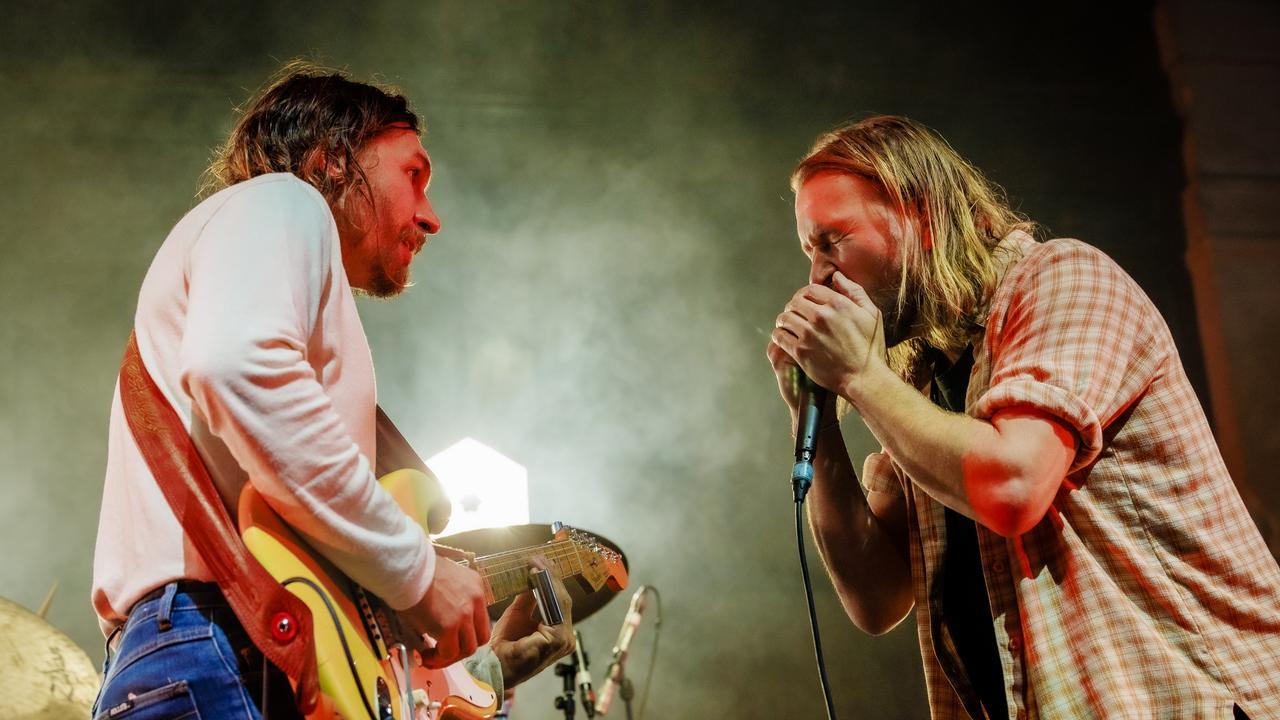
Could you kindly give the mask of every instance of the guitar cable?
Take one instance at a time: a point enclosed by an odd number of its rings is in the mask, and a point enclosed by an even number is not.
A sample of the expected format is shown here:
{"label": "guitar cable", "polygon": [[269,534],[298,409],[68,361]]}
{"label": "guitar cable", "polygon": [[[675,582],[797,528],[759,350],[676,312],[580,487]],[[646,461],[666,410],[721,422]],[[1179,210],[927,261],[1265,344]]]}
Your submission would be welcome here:
{"label": "guitar cable", "polygon": [[377,720],[377,715],[373,710],[364,691],[364,685],[357,668],[339,618],[338,613],[323,589],[316,583],[308,578],[295,576],[281,582],[281,585],[287,587],[294,583],[301,583],[313,589],[325,605],[341,642],[348,666],[357,686],[360,690],[359,695],[371,720]]}

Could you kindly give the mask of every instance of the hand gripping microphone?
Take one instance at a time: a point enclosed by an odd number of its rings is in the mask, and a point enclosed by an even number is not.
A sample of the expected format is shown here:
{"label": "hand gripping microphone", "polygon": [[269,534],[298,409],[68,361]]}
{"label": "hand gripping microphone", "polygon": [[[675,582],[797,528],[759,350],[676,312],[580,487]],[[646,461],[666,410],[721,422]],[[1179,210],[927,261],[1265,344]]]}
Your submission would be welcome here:
{"label": "hand gripping microphone", "polygon": [[798,425],[796,434],[795,461],[791,477],[795,502],[802,503],[813,480],[814,472],[813,463],[821,414],[827,398],[827,390],[819,386],[797,366],[795,370],[797,383],[799,388]]}
{"label": "hand gripping microphone", "polygon": [[628,612],[621,627],[617,642],[613,650],[613,655],[605,685],[602,690],[596,708],[598,714],[603,715],[607,713],[617,690],[622,681],[623,666],[636,630],[640,624],[645,607],[645,593],[648,587],[642,585],[632,597]]}
{"label": "hand gripping microphone", "polygon": [[581,636],[578,630],[574,628],[575,642],[575,655],[579,670],[574,680],[579,687],[580,699],[587,717],[592,719],[595,715],[596,696],[593,687],[587,659]]}

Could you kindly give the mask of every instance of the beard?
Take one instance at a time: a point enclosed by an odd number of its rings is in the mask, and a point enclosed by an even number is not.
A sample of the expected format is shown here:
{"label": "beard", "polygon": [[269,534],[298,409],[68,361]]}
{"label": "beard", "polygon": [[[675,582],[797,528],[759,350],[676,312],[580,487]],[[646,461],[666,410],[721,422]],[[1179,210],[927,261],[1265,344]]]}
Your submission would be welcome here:
{"label": "beard", "polygon": [[410,267],[412,256],[409,263],[402,264],[398,256],[402,247],[417,248],[423,246],[421,230],[411,227],[405,227],[397,233],[394,244],[380,247],[377,260],[370,269],[370,275],[367,288],[363,292],[368,296],[381,299],[388,299],[396,296],[412,285],[410,277]]}
{"label": "beard", "polygon": [[374,271],[370,278],[368,287],[355,289],[356,293],[369,297],[380,299],[390,299],[400,294],[408,285],[408,273],[406,268],[403,280],[392,278],[390,272],[380,264]]}
{"label": "beard", "polygon": [[881,313],[886,349],[894,347],[911,338],[917,314],[917,308],[910,292],[903,303],[899,306],[897,287],[892,284],[887,284],[874,294],[868,294],[871,300]]}
{"label": "beard", "polygon": [[[425,245],[425,237],[421,229],[411,225],[403,227],[396,231],[380,226],[380,218],[369,201],[362,193],[349,191],[339,203],[332,207],[342,246],[344,265],[353,264],[347,268],[348,278],[352,277],[353,267],[362,270],[356,276],[363,276],[361,286],[352,285],[352,291],[361,296],[385,299],[397,296],[411,285],[409,267],[413,258],[413,251]],[[404,261],[401,256],[403,247],[411,248],[409,261]]]}

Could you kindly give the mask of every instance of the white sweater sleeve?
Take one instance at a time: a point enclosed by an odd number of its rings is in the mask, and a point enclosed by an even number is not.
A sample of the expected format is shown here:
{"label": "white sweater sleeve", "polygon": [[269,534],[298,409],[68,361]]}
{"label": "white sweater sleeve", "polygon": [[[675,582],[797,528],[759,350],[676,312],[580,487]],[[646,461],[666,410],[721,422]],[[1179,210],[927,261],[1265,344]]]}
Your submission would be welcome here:
{"label": "white sweater sleeve", "polygon": [[421,527],[407,517],[374,479],[369,462],[344,426],[307,359],[308,344],[341,264],[335,256],[337,234],[327,208],[309,190],[290,182],[265,184],[234,196],[208,221],[189,254],[187,326],[181,346],[181,384],[210,429],[226,446],[274,511],[347,575],[398,610],[419,602],[433,577],[435,554]]}

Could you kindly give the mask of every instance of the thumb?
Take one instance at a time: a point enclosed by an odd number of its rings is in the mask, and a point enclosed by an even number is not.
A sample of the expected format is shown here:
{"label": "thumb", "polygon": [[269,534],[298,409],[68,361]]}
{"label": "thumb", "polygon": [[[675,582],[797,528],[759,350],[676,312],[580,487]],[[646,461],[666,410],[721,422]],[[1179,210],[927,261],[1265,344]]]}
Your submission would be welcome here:
{"label": "thumb", "polygon": [[535,605],[535,599],[532,591],[528,591],[518,594],[510,606],[518,611],[525,613],[527,615],[531,613]]}
{"label": "thumb", "polygon": [[851,280],[840,271],[836,271],[832,276],[832,287],[862,309],[873,314],[878,314],[878,309],[872,301],[864,288],[857,283]]}

